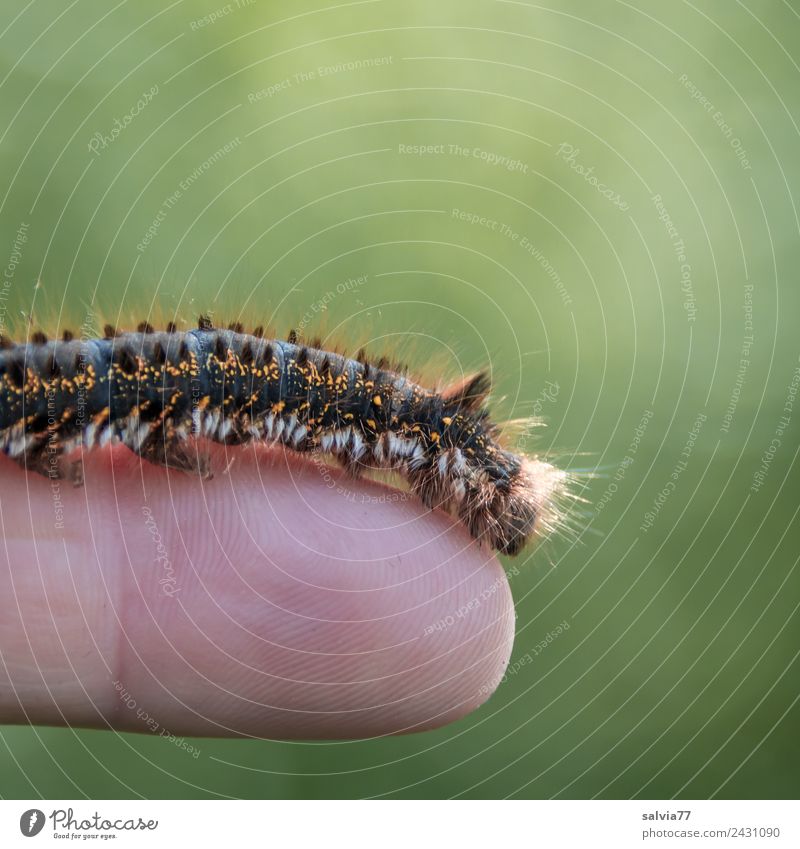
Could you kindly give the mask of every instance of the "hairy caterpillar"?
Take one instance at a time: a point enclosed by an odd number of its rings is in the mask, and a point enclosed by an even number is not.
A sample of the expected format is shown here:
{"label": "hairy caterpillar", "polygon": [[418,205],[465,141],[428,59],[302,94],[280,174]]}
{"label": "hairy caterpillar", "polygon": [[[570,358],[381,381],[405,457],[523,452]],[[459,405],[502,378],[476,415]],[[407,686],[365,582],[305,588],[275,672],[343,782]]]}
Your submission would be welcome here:
{"label": "hairy caterpillar", "polygon": [[287,341],[264,338],[261,327],[246,335],[239,324],[217,329],[203,316],[197,329],[183,332],[170,322],[162,333],[143,322],[135,332],[120,332],[108,325],[103,338],[77,339],[68,331],[56,342],[36,332],[27,343],[16,344],[0,337],[0,449],[25,467],[52,476],[60,475],[57,458],[79,447],[90,448],[118,440],[149,461],[209,477],[208,463],[189,441],[199,436],[231,445],[257,439],[281,444],[297,452],[319,451],[337,458],[354,475],[366,467],[398,471],[426,505],[447,508],[460,519],[473,536],[505,554],[516,554],[552,514],[551,500],[563,489],[566,474],[537,458],[517,455],[501,446],[485,405],[490,381],[481,372],[439,392],[420,386],[384,361],[369,363],[361,353],[355,359],[300,343],[293,331]]}

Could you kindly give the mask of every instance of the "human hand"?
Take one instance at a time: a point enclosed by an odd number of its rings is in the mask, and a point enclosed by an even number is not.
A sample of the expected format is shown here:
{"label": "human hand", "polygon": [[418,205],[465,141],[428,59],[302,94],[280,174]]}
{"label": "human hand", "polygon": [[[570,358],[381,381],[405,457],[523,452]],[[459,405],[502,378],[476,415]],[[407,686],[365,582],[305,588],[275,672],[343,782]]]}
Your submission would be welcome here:
{"label": "human hand", "polygon": [[457,522],[388,487],[264,447],[210,448],[215,477],[207,482],[145,463],[120,445],[85,454],[83,487],[25,472],[0,457],[0,595],[5,601],[0,627],[0,722],[39,723],[170,734],[288,738],[353,738],[427,730],[463,717],[488,698],[507,666],[514,634],[514,609],[505,574],[492,552],[479,548]]}

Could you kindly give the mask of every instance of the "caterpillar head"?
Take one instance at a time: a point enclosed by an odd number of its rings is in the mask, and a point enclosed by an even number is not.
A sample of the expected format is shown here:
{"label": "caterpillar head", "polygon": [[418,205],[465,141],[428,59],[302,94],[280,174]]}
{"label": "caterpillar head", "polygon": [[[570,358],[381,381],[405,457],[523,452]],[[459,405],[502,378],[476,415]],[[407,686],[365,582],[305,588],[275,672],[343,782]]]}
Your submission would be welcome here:
{"label": "caterpillar head", "polygon": [[523,456],[520,460],[519,470],[511,479],[507,492],[498,492],[489,506],[490,521],[486,529],[493,547],[503,554],[516,555],[535,536],[552,530],[557,523],[558,513],[557,503],[560,496],[564,493],[568,474],[545,462]]}

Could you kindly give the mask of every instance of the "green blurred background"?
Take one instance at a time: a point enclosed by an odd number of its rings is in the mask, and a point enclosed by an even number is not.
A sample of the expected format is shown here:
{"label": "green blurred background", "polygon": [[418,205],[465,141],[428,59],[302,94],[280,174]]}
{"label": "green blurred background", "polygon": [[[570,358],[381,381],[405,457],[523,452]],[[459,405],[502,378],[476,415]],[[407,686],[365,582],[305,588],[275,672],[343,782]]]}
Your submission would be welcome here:
{"label": "green blurred background", "polygon": [[[798,575],[798,366],[800,19],[797,2],[517,2],[349,2],[40,2],[8,11],[0,29],[2,208],[4,303],[9,321],[22,312],[80,322],[93,305],[141,318],[152,306],[191,321],[201,307],[223,318],[294,324],[380,339],[385,333],[415,339],[416,356],[470,366],[490,362],[504,415],[541,415],[549,424],[532,443],[572,469],[590,472],[576,537],[551,540],[510,580],[518,609],[516,645],[508,678],[482,710],[451,727],[413,737],[340,743],[197,740],[198,758],[158,737],[40,728],[0,728],[0,794],[6,797],[630,797],[796,797],[800,791]],[[536,646],[564,620],[571,626],[537,653]],[[365,274],[367,281],[340,294],[336,285]],[[311,306],[331,292],[321,322]]]}

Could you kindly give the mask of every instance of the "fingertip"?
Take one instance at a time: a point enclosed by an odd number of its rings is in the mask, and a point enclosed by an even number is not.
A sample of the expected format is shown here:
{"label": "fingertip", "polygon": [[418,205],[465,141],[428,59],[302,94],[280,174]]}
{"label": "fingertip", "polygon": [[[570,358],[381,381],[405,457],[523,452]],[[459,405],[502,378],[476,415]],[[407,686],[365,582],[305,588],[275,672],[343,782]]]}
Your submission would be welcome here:
{"label": "fingertip", "polygon": [[[171,562],[175,583],[183,588],[179,599],[154,596],[148,613],[146,596],[131,603],[143,607],[126,621],[164,620],[164,629],[140,628],[138,655],[164,658],[171,669],[169,680],[181,682],[180,693],[166,699],[169,722],[195,733],[231,733],[310,738],[363,737],[435,728],[466,715],[483,703],[495,689],[510,657],[514,627],[513,603],[503,567],[492,553],[478,546],[460,525],[442,512],[427,510],[415,498],[373,481],[354,481],[339,471],[280,457],[258,455],[204,484],[202,497],[181,478],[166,488],[149,488],[148,503],[166,546],[174,552]],[[132,660],[128,667],[129,689],[162,690],[162,675]]]}
{"label": "fingertip", "polygon": [[[62,595],[63,617],[53,624],[64,655],[79,653],[88,638],[102,655],[89,657],[91,668],[73,667],[65,691],[33,682],[22,713],[51,721],[152,733],[152,722],[174,734],[227,735],[306,739],[358,738],[426,730],[447,724],[478,708],[494,690],[508,662],[514,633],[514,608],[504,570],[492,552],[478,546],[458,523],[440,511],[426,509],[415,497],[372,481],[354,481],[341,472],[274,452],[213,449],[216,476],[210,482],[155,467],[118,448],[86,454],[84,488],[60,490],[66,522],[57,544],[62,558],[41,558],[43,537],[20,534],[11,567],[23,571],[28,562],[40,562]],[[32,611],[53,603],[38,589],[45,576],[28,589]],[[30,479],[30,498],[50,498],[46,480]],[[80,698],[80,708],[71,708],[70,686]]]}

